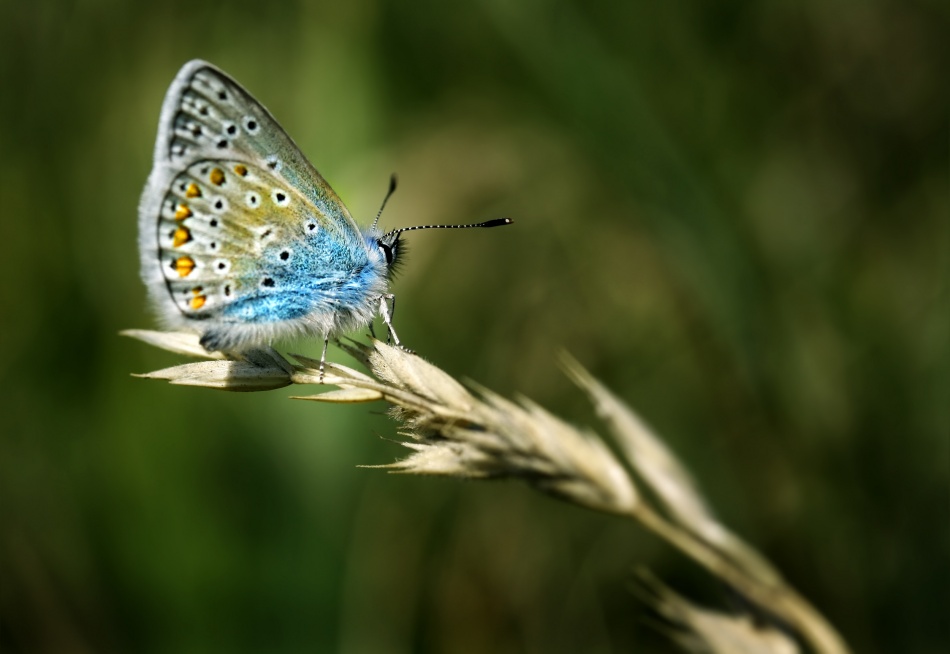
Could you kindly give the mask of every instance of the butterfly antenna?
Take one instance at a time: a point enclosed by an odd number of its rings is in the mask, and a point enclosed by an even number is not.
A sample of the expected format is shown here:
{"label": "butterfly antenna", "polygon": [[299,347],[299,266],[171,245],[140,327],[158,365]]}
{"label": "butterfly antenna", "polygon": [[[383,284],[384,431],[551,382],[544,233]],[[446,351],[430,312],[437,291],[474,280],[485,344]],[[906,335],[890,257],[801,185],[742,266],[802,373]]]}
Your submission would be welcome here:
{"label": "butterfly antenna", "polygon": [[431,225],[425,225],[400,228],[387,233],[385,237],[391,237],[404,232],[427,229],[455,229],[478,228],[484,228],[495,227],[513,224],[513,219],[505,217],[491,220],[479,223],[469,224]]}
{"label": "butterfly antenna", "polygon": [[393,194],[397,186],[397,177],[395,173],[391,175],[389,187],[380,208],[374,221],[372,227],[375,230],[384,209],[389,199]]}

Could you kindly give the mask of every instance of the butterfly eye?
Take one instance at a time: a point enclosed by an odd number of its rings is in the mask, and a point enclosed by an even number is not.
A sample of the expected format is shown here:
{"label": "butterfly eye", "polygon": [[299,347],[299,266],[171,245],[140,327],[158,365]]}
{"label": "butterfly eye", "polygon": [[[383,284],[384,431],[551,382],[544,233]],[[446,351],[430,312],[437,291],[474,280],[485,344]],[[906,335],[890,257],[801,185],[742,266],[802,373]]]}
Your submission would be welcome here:
{"label": "butterfly eye", "polygon": [[386,260],[387,266],[392,266],[394,259],[394,254],[393,249],[389,245],[378,240],[377,244],[379,248],[383,253]]}

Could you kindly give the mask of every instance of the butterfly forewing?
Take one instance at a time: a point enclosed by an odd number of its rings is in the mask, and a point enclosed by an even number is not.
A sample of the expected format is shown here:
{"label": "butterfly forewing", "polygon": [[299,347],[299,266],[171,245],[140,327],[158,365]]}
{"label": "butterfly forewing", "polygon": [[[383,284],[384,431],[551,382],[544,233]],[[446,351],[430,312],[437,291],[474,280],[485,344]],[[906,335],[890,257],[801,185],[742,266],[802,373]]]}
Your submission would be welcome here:
{"label": "butterfly forewing", "polygon": [[268,111],[236,82],[220,70],[204,62],[192,62],[183,68],[170,89],[163,108],[162,127],[166,132],[157,142],[156,159],[162,158],[182,168],[199,159],[231,158],[247,162],[264,162],[275,174],[304,195],[332,226],[345,226],[356,235],[359,229],[339,198]]}

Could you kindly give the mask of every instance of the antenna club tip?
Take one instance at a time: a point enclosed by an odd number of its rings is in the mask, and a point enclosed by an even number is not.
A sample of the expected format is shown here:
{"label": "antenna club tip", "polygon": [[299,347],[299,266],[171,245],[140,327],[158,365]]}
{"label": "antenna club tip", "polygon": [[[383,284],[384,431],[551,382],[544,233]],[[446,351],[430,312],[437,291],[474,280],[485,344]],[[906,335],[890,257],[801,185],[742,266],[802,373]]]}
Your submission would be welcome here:
{"label": "antenna club tip", "polygon": [[508,225],[513,224],[513,219],[506,217],[483,222],[481,226],[486,227],[494,227]]}

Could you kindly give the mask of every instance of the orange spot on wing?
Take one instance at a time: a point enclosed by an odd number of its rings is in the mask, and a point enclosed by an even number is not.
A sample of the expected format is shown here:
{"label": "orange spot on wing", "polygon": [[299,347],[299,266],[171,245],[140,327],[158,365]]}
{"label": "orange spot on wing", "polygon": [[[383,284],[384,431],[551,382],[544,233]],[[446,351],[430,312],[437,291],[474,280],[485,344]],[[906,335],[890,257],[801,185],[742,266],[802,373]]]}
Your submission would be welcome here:
{"label": "orange spot on wing", "polygon": [[175,220],[183,220],[193,215],[191,209],[185,204],[179,204],[176,208],[174,218],[175,216]]}
{"label": "orange spot on wing", "polygon": [[186,277],[194,270],[195,266],[194,260],[186,256],[177,259],[174,264],[174,268],[180,277]]}
{"label": "orange spot on wing", "polygon": [[219,186],[223,184],[225,180],[225,176],[223,171],[219,168],[213,168],[209,174],[209,178],[212,183]]}
{"label": "orange spot on wing", "polygon": [[201,192],[199,187],[193,182],[187,186],[185,193],[186,197],[192,198],[201,196]]}
{"label": "orange spot on wing", "polygon": [[184,227],[178,227],[175,231],[173,235],[173,247],[179,247],[184,244],[190,241],[192,237],[189,230]]}
{"label": "orange spot on wing", "polygon": [[247,167],[241,164],[236,164],[233,169],[235,173],[243,177],[247,175],[248,171]]}
{"label": "orange spot on wing", "polygon": [[199,286],[192,289],[192,293],[194,297],[192,297],[189,303],[192,309],[197,310],[203,307],[207,300],[206,296],[203,293],[203,287]]}

